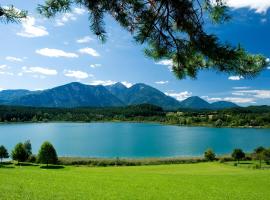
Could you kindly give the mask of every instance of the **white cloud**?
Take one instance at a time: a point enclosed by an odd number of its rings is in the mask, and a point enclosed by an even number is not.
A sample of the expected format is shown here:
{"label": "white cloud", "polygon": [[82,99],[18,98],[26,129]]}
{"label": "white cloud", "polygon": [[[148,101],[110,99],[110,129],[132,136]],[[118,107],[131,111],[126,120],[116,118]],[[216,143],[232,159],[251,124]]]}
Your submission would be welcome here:
{"label": "white cloud", "polygon": [[85,9],[81,8],[77,8],[79,7],[73,9],[75,10],[73,12],[78,15],[82,15],[87,11]]}
{"label": "white cloud", "polygon": [[270,99],[270,90],[241,90],[237,91],[237,92],[245,94],[249,96],[252,96],[259,99]]}
{"label": "white cloud", "polygon": [[5,59],[12,62],[23,62],[23,59],[21,58],[9,56],[8,55]]}
{"label": "white cloud", "polygon": [[63,14],[60,18],[56,19],[56,23],[55,26],[64,26],[67,22],[72,21],[73,21],[77,20],[77,16],[79,15],[83,15],[86,11],[85,9],[79,8],[74,8],[72,12],[66,13]]}
{"label": "white cloud", "polygon": [[7,67],[7,65],[0,65],[0,70],[6,69]]}
{"label": "white cloud", "polygon": [[82,38],[76,40],[77,43],[90,43],[88,42],[92,41],[94,40],[90,37],[88,36],[86,36]]}
{"label": "white cloud", "polygon": [[234,90],[242,90],[249,89],[251,87],[245,86],[241,86],[239,87],[233,87]]}
{"label": "white cloud", "polygon": [[72,77],[78,79],[85,79],[89,77],[93,77],[93,75],[87,73],[82,71],[65,70],[64,70],[64,75],[68,77]]}
{"label": "white cloud", "polygon": [[231,76],[227,78],[230,80],[237,81],[243,79],[245,77],[241,76]]}
{"label": "white cloud", "polygon": [[239,9],[240,8],[248,8],[254,10],[258,13],[266,13],[266,12],[270,7],[270,1],[268,0],[227,0],[226,2],[228,6],[232,7],[233,8]]}
{"label": "white cloud", "polygon": [[240,92],[232,92],[232,95],[239,96],[245,96],[245,94]]}
{"label": "white cloud", "polygon": [[125,81],[120,82],[127,87],[130,88],[132,85],[133,87],[133,84],[129,82]]}
{"label": "white cloud", "polygon": [[8,75],[13,76],[14,74],[14,73],[6,71],[5,70],[9,68],[7,65],[0,65],[0,75]]}
{"label": "white cloud", "polygon": [[101,67],[101,64],[91,64],[90,67],[93,68]]}
{"label": "white cloud", "polygon": [[164,93],[168,96],[172,96],[171,97],[175,98],[180,101],[184,100],[192,96],[192,92],[184,91],[185,92],[174,93],[170,93],[168,92]]}
{"label": "white cloud", "polygon": [[62,50],[56,49],[42,48],[44,49],[40,49],[36,50],[36,53],[44,56],[51,57],[57,57],[55,58],[62,57],[71,58],[75,58],[80,57],[77,54],[73,53],[66,52]]}
{"label": "white cloud", "polygon": [[83,54],[87,54],[92,56],[95,57],[99,57],[100,55],[97,51],[92,48],[87,47],[85,48],[79,49],[79,52]]}
{"label": "white cloud", "polygon": [[94,80],[90,82],[90,85],[102,85],[106,86],[108,85],[112,85],[118,82],[110,80]]}
{"label": "white cloud", "polygon": [[22,31],[17,33],[17,35],[24,37],[32,38],[37,37],[41,37],[49,35],[49,34],[44,26],[39,26],[35,25],[35,18],[33,17],[28,16],[27,18],[22,20]]}
{"label": "white cloud", "polygon": [[224,98],[218,97],[213,97],[203,96],[201,97],[209,102],[225,101],[234,102],[232,103],[241,104],[252,103],[256,103],[254,98],[250,98],[234,97],[222,97]]}
{"label": "white cloud", "polygon": [[[94,80],[90,82],[90,85],[101,85],[105,86],[112,85],[117,83],[117,81],[109,80]],[[129,87],[133,86],[133,84],[127,81],[122,81],[119,83],[121,83],[127,87],[127,88],[131,88]]]}
{"label": "white cloud", "polygon": [[162,84],[160,85],[166,84],[170,83],[168,82],[170,81],[157,81],[154,83],[158,84]]}
{"label": "white cloud", "polygon": [[14,74],[15,73],[3,71],[0,71],[0,75],[8,75],[13,76]]}
{"label": "white cloud", "polygon": [[[58,73],[57,70],[48,68],[40,67],[29,67],[23,66],[25,67],[22,67],[24,73],[30,73],[39,74],[46,75],[50,76],[59,74]],[[22,75],[21,73],[20,75]]]}
{"label": "white cloud", "polygon": [[65,24],[66,23],[70,21],[75,21],[77,19],[73,13],[64,13],[61,18],[60,18],[56,20],[56,25],[54,26],[64,26]]}
{"label": "white cloud", "polygon": [[246,103],[256,103],[254,98],[245,98],[231,97],[226,97],[222,99],[225,101],[229,101],[235,103],[241,104]]}
{"label": "white cloud", "polygon": [[162,65],[167,66],[169,70],[172,70],[173,62],[172,60],[162,60],[156,63],[158,65]]}

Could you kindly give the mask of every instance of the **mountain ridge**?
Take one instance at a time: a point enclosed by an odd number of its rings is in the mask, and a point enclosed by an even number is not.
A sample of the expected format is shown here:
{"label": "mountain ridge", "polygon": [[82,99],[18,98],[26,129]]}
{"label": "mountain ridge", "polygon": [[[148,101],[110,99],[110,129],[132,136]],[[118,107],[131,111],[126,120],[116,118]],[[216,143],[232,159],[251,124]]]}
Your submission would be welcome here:
{"label": "mountain ridge", "polygon": [[190,97],[182,101],[181,102],[165,94],[154,87],[141,83],[134,84],[130,87],[127,87],[123,84],[119,82],[112,85],[105,86],[101,85],[88,85],[77,82],[72,82],[67,84],[44,90],[37,91],[23,90],[6,90],[0,91],[0,104],[5,105],[27,106],[40,107],[64,107],[68,108],[79,107],[117,107],[142,104],[152,104],[161,107],[166,110],[175,110],[183,108],[186,109],[210,109],[214,110],[237,107],[239,106],[233,103],[224,101],[216,102],[211,104],[197,96]]}

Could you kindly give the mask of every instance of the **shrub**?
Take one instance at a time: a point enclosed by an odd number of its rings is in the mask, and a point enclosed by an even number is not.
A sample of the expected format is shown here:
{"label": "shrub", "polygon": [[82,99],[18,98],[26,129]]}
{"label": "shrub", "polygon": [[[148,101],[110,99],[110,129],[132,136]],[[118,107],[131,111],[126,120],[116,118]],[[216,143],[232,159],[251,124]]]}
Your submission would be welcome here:
{"label": "shrub", "polygon": [[34,163],[38,160],[37,159],[35,155],[31,155],[29,156],[27,161],[33,163]]}
{"label": "shrub", "polygon": [[56,151],[52,144],[46,141],[46,142],[43,143],[39,151],[38,156],[38,162],[43,164],[47,164],[48,167],[48,164],[57,164],[58,159]]}
{"label": "shrub", "polygon": [[204,154],[205,159],[208,161],[214,161],[216,158],[216,156],[212,149],[208,149]]}

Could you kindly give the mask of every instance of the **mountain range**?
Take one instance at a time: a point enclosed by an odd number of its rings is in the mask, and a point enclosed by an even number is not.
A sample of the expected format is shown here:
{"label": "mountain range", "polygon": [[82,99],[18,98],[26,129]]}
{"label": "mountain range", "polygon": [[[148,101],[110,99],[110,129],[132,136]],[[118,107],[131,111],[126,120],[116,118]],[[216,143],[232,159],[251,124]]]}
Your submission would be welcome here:
{"label": "mountain range", "polygon": [[199,97],[190,97],[181,102],[148,85],[141,83],[136,84],[128,88],[120,82],[112,85],[107,86],[97,85],[98,86],[91,85],[87,85],[80,83],[74,82],[50,89],[38,91],[20,90],[4,90],[0,92],[0,104],[3,105],[29,106],[38,107],[63,107],[67,108],[80,107],[117,107],[142,104],[151,104],[159,106],[166,110],[189,109],[209,109],[216,110],[228,108],[239,107],[236,104],[224,101],[216,102],[211,104]]}

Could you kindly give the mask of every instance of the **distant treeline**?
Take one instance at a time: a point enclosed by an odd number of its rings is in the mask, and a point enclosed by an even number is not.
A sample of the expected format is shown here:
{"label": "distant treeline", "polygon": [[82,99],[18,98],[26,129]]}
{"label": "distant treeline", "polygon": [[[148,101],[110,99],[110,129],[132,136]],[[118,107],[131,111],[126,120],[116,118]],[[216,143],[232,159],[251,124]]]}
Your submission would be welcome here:
{"label": "distant treeline", "polygon": [[97,121],[126,120],[136,120],[141,121],[145,120],[152,121],[159,121],[165,118],[166,114],[161,107],[148,104],[144,104],[140,105],[131,106],[123,107],[101,108],[48,108],[26,107],[4,106],[0,106],[0,122],[37,122],[60,121],[70,121],[79,122],[77,121],[86,122]]}
{"label": "distant treeline", "polygon": [[270,127],[270,106],[252,106],[248,107],[241,107],[221,110],[217,111],[205,110],[184,110],[176,112],[168,112],[166,116],[166,122],[168,123],[182,125],[206,126],[219,127],[266,127],[264,128]]}
{"label": "distant treeline", "polygon": [[166,112],[160,107],[148,104],[123,107],[101,108],[46,108],[24,107],[4,106],[0,106],[0,122],[40,122],[59,121],[82,122],[105,121],[136,121],[140,122],[147,121],[170,124],[190,126],[201,126],[224,127],[270,127],[270,106],[255,106],[226,109],[217,111],[209,110],[181,110],[169,112]]}

